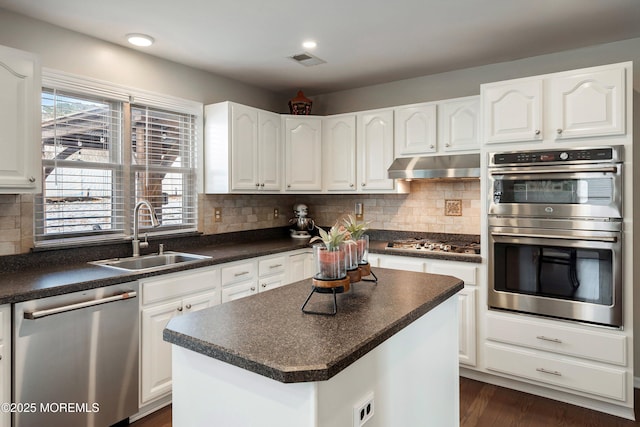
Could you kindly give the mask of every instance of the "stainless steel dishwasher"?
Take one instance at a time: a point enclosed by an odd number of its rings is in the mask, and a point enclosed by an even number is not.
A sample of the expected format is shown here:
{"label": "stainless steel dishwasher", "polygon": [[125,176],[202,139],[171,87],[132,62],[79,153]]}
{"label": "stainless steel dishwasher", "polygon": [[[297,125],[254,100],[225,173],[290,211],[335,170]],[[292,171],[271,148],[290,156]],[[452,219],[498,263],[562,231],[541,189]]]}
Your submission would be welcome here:
{"label": "stainless steel dishwasher", "polygon": [[127,283],[14,304],[14,355],[13,400],[16,410],[13,414],[13,426],[18,427],[46,426],[53,427],[106,427],[124,420],[138,411],[138,372],[139,312],[137,295],[138,283]]}

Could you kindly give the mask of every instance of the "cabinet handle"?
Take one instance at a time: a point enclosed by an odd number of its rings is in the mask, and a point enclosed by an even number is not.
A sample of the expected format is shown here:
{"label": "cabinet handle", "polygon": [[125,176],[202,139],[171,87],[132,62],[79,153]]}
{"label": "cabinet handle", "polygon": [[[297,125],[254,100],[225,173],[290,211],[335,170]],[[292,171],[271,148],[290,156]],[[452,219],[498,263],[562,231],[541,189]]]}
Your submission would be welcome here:
{"label": "cabinet handle", "polygon": [[251,291],[255,291],[256,289],[253,285],[250,289]]}
{"label": "cabinet handle", "polygon": [[262,288],[266,288],[267,286],[267,284],[265,283],[263,283],[261,284]]}
{"label": "cabinet handle", "polygon": [[261,185],[259,183],[255,183],[255,186],[258,187]]}
{"label": "cabinet handle", "polygon": [[452,145],[450,143],[446,143],[445,146],[445,147],[449,147]]}
{"label": "cabinet handle", "polygon": [[561,343],[563,342],[559,339],[555,338],[551,338],[543,336],[536,336],[537,339],[552,342],[557,343]]}
{"label": "cabinet handle", "polygon": [[291,185],[289,184],[288,183],[287,188],[291,188]]}
{"label": "cabinet handle", "polygon": [[249,274],[249,271],[245,271],[243,272],[235,273],[234,276],[237,277],[244,275]]}
{"label": "cabinet handle", "polygon": [[364,183],[361,183],[361,186],[364,187],[366,186],[366,183],[362,182]]}
{"label": "cabinet handle", "polygon": [[349,188],[352,188],[354,187],[354,184],[352,183],[351,182],[349,186],[351,187]]}
{"label": "cabinet handle", "polygon": [[36,181],[35,177],[32,176],[28,178],[28,180],[30,183],[34,183]]}
{"label": "cabinet handle", "polygon": [[187,310],[190,310],[192,308],[191,304],[187,304],[186,307]]}
{"label": "cabinet handle", "polygon": [[269,266],[270,269],[281,267],[282,267],[282,264],[277,264]]}
{"label": "cabinet handle", "polygon": [[561,128],[557,129],[557,134],[560,135],[563,133],[563,129],[559,129]]}
{"label": "cabinet handle", "polygon": [[541,134],[541,130],[537,129],[538,130],[534,130],[536,131],[534,132],[536,136],[539,136]]}
{"label": "cabinet handle", "polygon": [[433,145],[430,145],[430,149],[435,149],[435,145],[431,144]]}
{"label": "cabinet handle", "polygon": [[542,368],[536,368],[536,371],[539,372],[552,375],[558,376],[562,376],[562,374],[560,372],[556,371],[552,371]]}
{"label": "cabinet handle", "polygon": [[181,306],[177,308],[178,313],[179,312],[182,312],[183,311],[183,307]]}

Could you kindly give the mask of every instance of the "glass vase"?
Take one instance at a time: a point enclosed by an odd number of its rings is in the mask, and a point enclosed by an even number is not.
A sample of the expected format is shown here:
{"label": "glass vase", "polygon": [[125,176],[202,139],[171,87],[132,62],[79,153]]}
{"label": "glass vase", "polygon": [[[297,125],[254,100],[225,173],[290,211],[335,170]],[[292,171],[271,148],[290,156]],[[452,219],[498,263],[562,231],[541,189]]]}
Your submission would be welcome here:
{"label": "glass vase", "polygon": [[359,264],[368,264],[369,244],[369,236],[365,234],[356,240],[356,244],[358,253],[357,255]]}
{"label": "glass vase", "polygon": [[314,278],[320,280],[334,280],[346,278],[345,250],[341,247],[330,250],[323,246],[313,246],[314,260]]}

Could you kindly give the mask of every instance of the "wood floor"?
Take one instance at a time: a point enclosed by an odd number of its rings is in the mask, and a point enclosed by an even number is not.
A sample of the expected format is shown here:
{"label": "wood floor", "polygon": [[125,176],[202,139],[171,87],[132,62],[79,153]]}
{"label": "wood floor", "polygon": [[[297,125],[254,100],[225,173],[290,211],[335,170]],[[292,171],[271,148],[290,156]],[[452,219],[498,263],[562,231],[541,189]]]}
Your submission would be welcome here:
{"label": "wood floor", "polygon": [[[640,422],[635,422],[575,406],[536,396],[460,377],[460,427],[630,427],[635,426],[640,427]],[[134,427],[171,427],[171,405],[130,425]],[[636,406],[638,406],[640,393],[636,390],[635,396]]]}

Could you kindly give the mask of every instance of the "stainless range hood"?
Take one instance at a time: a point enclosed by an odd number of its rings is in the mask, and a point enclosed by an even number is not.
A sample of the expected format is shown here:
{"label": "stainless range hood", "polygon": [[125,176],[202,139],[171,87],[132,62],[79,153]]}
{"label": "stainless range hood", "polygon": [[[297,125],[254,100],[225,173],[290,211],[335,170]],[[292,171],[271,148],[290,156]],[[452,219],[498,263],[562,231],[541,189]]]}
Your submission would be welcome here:
{"label": "stainless range hood", "polygon": [[392,179],[436,179],[459,178],[480,178],[480,154],[462,154],[460,155],[432,156],[426,157],[396,158],[388,170],[388,177]]}

